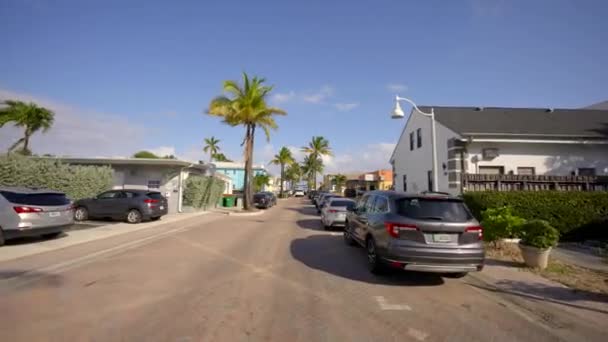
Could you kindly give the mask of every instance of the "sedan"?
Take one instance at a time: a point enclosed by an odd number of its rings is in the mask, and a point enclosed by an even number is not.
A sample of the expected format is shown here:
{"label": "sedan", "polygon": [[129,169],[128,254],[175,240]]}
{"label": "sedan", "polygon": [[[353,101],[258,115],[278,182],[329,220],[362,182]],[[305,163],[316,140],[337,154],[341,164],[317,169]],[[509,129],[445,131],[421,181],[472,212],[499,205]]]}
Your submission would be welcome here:
{"label": "sedan", "polygon": [[332,227],[337,226],[344,226],[346,219],[346,215],[348,210],[352,210],[354,207],[356,202],[350,199],[342,198],[330,198],[326,205],[322,208],[321,213],[321,221],[325,229],[327,230]]}
{"label": "sedan", "polygon": [[120,220],[125,220],[129,223],[138,223],[145,220],[158,220],[162,216],[168,214],[168,207],[166,198],[162,196],[160,192],[144,190],[113,190],[102,193],[94,198],[80,200],[75,203],[75,211],[74,216],[77,221],[82,221],[91,218],[108,218]]}

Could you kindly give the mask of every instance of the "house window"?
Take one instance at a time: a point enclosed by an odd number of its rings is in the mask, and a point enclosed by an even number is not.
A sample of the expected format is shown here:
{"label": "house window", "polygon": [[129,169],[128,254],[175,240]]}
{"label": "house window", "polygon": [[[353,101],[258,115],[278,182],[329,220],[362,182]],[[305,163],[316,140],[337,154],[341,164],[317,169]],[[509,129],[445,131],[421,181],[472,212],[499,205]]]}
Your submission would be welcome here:
{"label": "house window", "polygon": [[520,175],[535,175],[535,168],[533,167],[517,167],[517,174]]}
{"label": "house window", "polygon": [[578,175],[581,176],[594,176],[596,175],[596,171],[595,168],[578,168]]}
{"label": "house window", "polygon": [[414,150],[414,146],[415,140],[414,132],[411,132],[410,135],[410,150]]}
{"label": "house window", "polygon": [[421,148],[422,146],[422,137],[421,128],[419,128],[416,130],[417,142],[417,148]]}
{"label": "house window", "polygon": [[504,166],[479,166],[479,174],[484,174],[499,175],[503,175],[504,173]]}
{"label": "house window", "polygon": [[161,184],[161,181],[159,180],[149,180],[148,183],[148,188],[151,189],[159,189]]}
{"label": "house window", "polygon": [[407,175],[403,175],[403,191],[406,192],[407,192]]}

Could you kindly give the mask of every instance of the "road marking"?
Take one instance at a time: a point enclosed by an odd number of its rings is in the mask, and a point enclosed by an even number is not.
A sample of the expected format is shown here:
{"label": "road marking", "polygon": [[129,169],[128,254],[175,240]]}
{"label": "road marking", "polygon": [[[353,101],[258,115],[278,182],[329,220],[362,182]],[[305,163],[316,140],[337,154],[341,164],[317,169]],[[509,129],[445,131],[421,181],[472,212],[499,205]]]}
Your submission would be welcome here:
{"label": "road marking", "polygon": [[382,310],[391,310],[412,311],[411,307],[407,305],[401,304],[389,304],[383,296],[376,296],[373,298],[375,298],[381,309]]}

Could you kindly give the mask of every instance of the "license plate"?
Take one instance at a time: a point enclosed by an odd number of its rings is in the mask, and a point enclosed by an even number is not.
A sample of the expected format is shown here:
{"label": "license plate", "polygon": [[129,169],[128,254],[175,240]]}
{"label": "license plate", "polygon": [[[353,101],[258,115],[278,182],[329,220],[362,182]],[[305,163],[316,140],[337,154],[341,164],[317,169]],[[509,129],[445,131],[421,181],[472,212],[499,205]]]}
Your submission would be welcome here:
{"label": "license plate", "polygon": [[58,217],[62,214],[59,212],[49,212],[49,217]]}
{"label": "license plate", "polygon": [[447,242],[451,242],[451,235],[449,234],[433,234],[433,241],[436,242],[444,243]]}
{"label": "license plate", "polygon": [[160,210],[164,210],[164,206],[160,206]]}

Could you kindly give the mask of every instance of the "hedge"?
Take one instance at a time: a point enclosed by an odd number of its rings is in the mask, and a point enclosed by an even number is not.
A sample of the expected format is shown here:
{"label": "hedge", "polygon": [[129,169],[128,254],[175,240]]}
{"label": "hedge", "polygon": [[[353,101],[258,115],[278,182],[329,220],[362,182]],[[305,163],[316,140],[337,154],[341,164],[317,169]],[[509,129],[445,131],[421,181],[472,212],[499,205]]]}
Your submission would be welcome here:
{"label": "hedge", "polygon": [[608,240],[608,192],[571,192],[543,191],[541,192],[470,192],[463,195],[465,202],[476,218],[481,219],[481,214],[485,209],[506,206],[511,207],[513,214],[528,220],[539,219],[547,221],[560,232],[563,240],[572,240],[595,239]]}
{"label": "hedge", "polygon": [[224,192],[225,184],[222,180],[214,177],[192,175],[186,179],[183,196],[183,201],[184,205],[196,208],[205,208],[216,205]]}
{"label": "hedge", "polygon": [[111,168],[106,166],[79,166],[66,164],[56,160],[35,159],[12,154],[0,156],[0,186],[17,186],[45,188],[65,192],[70,199],[75,200],[94,196],[101,192],[111,189],[113,182],[113,172]]}

